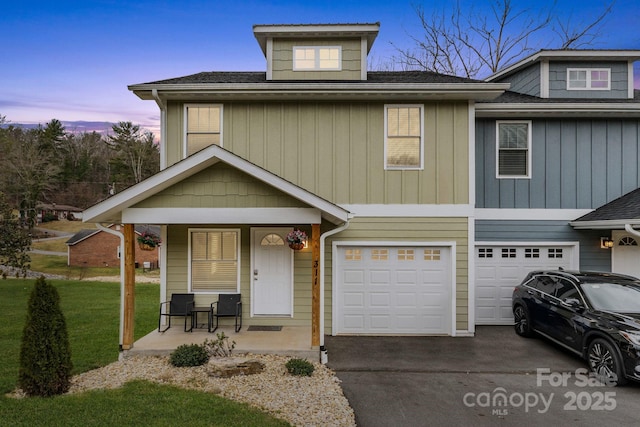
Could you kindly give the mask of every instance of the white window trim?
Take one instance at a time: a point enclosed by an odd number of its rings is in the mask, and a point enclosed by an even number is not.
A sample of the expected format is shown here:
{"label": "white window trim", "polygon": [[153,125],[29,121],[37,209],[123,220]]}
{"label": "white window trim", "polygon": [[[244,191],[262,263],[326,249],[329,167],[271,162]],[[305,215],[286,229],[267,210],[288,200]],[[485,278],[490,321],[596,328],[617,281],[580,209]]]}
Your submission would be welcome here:
{"label": "white window trim", "polygon": [[[241,229],[237,228],[188,228],[188,235],[188,292],[196,294],[204,294],[209,295],[213,294],[236,293],[240,293],[241,256]],[[233,291],[226,291],[222,292],[218,291],[211,291],[193,290],[192,285],[192,232],[210,232],[212,231],[221,232],[237,232],[237,278],[236,289]]]}
{"label": "white window trim", "polygon": [[[532,120],[496,120],[495,160],[496,178],[499,179],[531,179],[532,161]],[[500,124],[507,124],[509,123],[519,123],[528,125],[527,138],[527,175],[501,175],[499,166],[500,140]]]}
{"label": "white window trim", "polygon": [[[596,91],[601,90],[610,90],[611,86],[611,68],[568,68],[566,75],[566,82],[567,90],[571,91],[582,90],[592,90]],[[586,87],[582,88],[574,88],[570,87],[570,73],[574,71],[586,71]],[[608,75],[607,86],[602,88],[598,87],[596,88],[592,87],[591,75],[590,71],[595,71],[599,72],[606,71]]]}
{"label": "white window trim", "polygon": [[224,136],[223,125],[224,111],[223,104],[213,103],[190,103],[184,104],[183,111],[183,148],[182,157],[183,159],[187,157],[188,150],[187,145],[188,119],[188,107],[220,107],[220,147],[223,147],[223,134]]}
{"label": "white window trim", "polygon": [[[392,171],[409,170],[424,170],[424,139],[425,141],[424,128],[425,117],[424,114],[424,104],[384,104],[384,111],[384,169]],[[387,163],[387,153],[388,123],[388,108],[413,108],[416,107],[420,109],[420,162],[419,166],[413,167],[389,167]]]}
{"label": "white window trim", "polygon": [[[335,46],[294,46],[292,52],[293,56],[292,59],[293,71],[342,71],[342,46],[337,45]],[[296,67],[295,54],[297,49],[315,49],[315,63],[313,68],[302,68]],[[321,68],[320,65],[319,49],[338,49],[338,67],[334,68]]]}

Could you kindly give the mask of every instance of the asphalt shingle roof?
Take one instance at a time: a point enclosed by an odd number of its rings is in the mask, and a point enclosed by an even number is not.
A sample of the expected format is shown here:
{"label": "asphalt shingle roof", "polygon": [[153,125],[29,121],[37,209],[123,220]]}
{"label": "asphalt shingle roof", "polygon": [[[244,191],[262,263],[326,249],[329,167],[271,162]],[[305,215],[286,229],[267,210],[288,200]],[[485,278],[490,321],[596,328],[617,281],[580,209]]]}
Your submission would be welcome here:
{"label": "asphalt shingle roof", "polygon": [[[257,83],[312,83],[323,82],[320,80],[266,80],[266,72],[201,72],[195,74],[150,82],[144,84],[154,85],[167,84],[184,84]],[[460,77],[441,74],[428,71],[386,71],[382,72],[368,72],[367,81],[355,80],[338,81],[332,80],[329,82],[336,83],[362,84],[371,83],[484,83],[483,81]]]}
{"label": "asphalt shingle roof", "polygon": [[575,220],[575,222],[598,221],[633,219],[640,219],[640,187],[608,203],[585,215]]}

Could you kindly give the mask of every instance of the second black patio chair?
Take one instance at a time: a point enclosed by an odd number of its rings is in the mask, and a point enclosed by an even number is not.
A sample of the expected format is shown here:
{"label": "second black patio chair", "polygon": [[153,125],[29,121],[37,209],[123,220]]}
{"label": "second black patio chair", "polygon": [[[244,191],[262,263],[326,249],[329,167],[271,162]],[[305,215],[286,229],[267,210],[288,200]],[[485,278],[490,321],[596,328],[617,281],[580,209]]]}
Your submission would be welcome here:
{"label": "second black patio chair", "polygon": [[[192,318],[192,310],[195,303],[194,294],[190,293],[184,294],[171,294],[171,300],[160,303],[160,310],[158,328],[158,332],[164,332],[171,327],[171,317],[184,317],[184,332],[192,331],[193,327]],[[163,317],[168,317],[168,324],[165,329],[161,330],[161,322]],[[187,318],[191,323],[191,327],[187,330]]]}
{"label": "second black patio chair", "polygon": [[238,333],[242,326],[242,309],[241,294],[220,294],[217,302],[213,302],[211,305],[211,311],[214,322],[214,326],[211,332],[213,332],[219,327],[219,317],[235,317],[235,332]]}

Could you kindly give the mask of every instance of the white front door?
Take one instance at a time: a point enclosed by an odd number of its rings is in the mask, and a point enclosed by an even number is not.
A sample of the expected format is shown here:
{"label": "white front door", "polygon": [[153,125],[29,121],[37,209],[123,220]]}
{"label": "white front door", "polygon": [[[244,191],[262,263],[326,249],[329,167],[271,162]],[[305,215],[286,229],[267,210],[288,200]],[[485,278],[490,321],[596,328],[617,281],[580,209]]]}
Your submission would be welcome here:
{"label": "white front door", "polygon": [[614,245],[612,249],[612,271],[615,273],[625,274],[637,277],[640,277],[640,248],[639,243],[640,239],[627,233],[618,231],[614,231],[612,237],[613,237]]}
{"label": "white front door", "polygon": [[285,239],[287,234],[292,229],[286,228],[252,228],[253,238],[252,265],[252,293],[253,315],[291,316],[293,311],[293,252],[288,246]]}

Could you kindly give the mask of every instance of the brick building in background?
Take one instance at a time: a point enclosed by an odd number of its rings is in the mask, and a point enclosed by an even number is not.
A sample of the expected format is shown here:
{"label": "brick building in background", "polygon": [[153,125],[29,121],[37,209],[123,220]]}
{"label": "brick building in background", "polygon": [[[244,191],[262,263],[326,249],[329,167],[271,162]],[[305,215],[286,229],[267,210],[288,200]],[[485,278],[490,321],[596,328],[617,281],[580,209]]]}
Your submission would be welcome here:
{"label": "brick building in background", "polygon": [[[120,239],[116,236],[98,229],[83,229],[70,238],[66,243],[68,248],[68,266],[91,267],[109,267],[120,266]],[[137,267],[154,268],[158,268],[159,252],[159,247],[156,247],[152,250],[143,250],[136,246],[135,261]],[[135,234],[139,235],[146,231],[158,235],[160,234],[160,227],[156,226],[146,226],[140,225],[135,227]],[[114,224],[108,227],[118,231],[122,226]]]}

